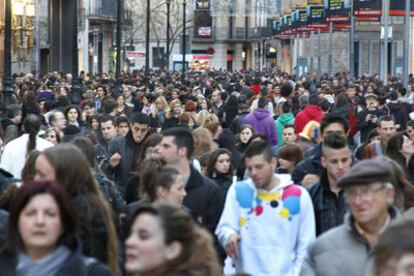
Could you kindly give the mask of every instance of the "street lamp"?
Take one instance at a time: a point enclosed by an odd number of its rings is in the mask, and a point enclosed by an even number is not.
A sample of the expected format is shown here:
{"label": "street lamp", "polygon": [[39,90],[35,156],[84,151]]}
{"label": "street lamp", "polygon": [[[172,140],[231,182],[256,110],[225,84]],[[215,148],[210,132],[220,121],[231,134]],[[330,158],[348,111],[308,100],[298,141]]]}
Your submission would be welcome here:
{"label": "street lamp", "polygon": [[185,70],[186,52],[186,4],[187,4],[186,0],[183,0],[182,5],[183,3],[183,27],[182,46],[182,55],[183,53],[182,60],[182,78],[184,81],[185,75]]}
{"label": "street lamp", "polygon": [[116,40],[117,49],[116,64],[116,76],[117,78],[120,77],[121,59],[121,42],[122,36],[121,31],[121,27],[122,7],[122,0],[118,0],[117,3],[117,18],[116,33],[117,31]]}
{"label": "street lamp", "polygon": [[5,10],[4,39],[4,68],[3,91],[3,101],[5,106],[12,104],[13,100],[13,96],[14,90],[12,86],[11,67],[11,41],[12,33],[11,26],[12,20],[11,9],[12,7],[11,0],[6,0],[5,6]]}
{"label": "street lamp", "polygon": [[78,25],[77,27],[78,19],[78,1],[76,0],[74,1],[73,2],[73,16],[72,21],[73,19],[72,32],[72,72],[71,95],[71,100],[72,104],[78,105],[80,103],[81,99],[81,89],[79,84],[78,63]]}
{"label": "street lamp", "polygon": [[166,50],[165,61],[165,65],[168,71],[169,67],[169,62],[170,36],[170,12],[171,0],[166,0],[167,10],[167,23],[166,40]]}
{"label": "street lamp", "polygon": [[149,85],[149,52],[150,34],[150,18],[151,14],[150,7],[150,0],[147,0],[147,8],[146,15],[147,13],[146,24],[146,44],[145,63],[145,76],[147,84]]}

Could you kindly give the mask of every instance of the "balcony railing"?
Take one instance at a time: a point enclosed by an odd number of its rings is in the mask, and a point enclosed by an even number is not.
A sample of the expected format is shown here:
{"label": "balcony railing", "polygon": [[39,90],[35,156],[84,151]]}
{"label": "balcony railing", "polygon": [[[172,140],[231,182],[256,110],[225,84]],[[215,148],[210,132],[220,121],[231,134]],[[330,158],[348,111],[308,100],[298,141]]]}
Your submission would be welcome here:
{"label": "balcony railing", "polygon": [[[89,10],[88,17],[97,20],[101,20],[116,21],[117,15],[117,1],[113,0],[94,0]],[[131,10],[127,9],[124,6],[124,11],[122,15],[122,23],[124,27],[132,27],[133,23]]]}

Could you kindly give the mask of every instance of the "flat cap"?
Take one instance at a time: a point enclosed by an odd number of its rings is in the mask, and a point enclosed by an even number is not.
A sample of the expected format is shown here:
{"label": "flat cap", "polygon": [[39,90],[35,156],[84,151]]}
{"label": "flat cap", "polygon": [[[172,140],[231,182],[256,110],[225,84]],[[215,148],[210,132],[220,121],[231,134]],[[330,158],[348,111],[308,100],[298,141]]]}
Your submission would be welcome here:
{"label": "flat cap", "polygon": [[393,170],[391,166],[388,162],[383,159],[375,158],[361,161],[354,165],[346,175],[338,181],[338,186],[344,188],[351,186],[360,185],[367,185],[374,182],[388,182],[392,183],[393,175]]}
{"label": "flat cap", "polygon": [[364,98],[365,96],[365,99],[372,97],[370,98],[374,98],[378,100],[378,95],[377,95],[373,93],[367,93],[369,94],[365,94]]}

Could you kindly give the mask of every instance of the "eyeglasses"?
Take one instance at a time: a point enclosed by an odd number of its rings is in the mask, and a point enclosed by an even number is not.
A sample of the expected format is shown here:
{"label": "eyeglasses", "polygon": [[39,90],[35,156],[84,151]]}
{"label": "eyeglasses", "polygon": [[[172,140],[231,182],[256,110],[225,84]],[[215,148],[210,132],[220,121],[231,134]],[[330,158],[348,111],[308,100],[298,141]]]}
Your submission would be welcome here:
{"label": "eyeglasses", "polygon": [[372,186],[361,187],[357,189],[355,188],[350,188],[345,191],[345,197],[349,200],[355,199],[359,196],[363,199],[370,199],[376,193],[385,189],[386,188],[388,183],[384,183],[379,187],[370,187]]}

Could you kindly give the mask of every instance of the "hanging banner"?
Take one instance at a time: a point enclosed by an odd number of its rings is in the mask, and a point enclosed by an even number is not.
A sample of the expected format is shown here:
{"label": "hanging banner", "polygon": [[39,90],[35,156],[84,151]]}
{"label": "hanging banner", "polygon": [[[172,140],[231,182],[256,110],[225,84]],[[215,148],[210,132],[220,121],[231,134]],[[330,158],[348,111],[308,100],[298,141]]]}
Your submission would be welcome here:
{"label": "hanging banner", "polygon": [[318,28],[324,28],[328,27],[325,16],[325,7],[322,5],[311,5],[307,7],[308,19],[308,25],[309,27]]}
{"label": "hanging banner", "polygon": [[377,15],[378,16],[382,14],[382,0],[353,0],[353,3],[354,15],[359,16],[373,16]]}
{"label": "hanging banner", "polygon": [[[405,14],[405,5],[407,0],[391,0],[390,3],[390,9],[389,14],[393,16],[404,16]],[[411,0],[410,5],[410,15],[413,16],[414,16],[414,0]]]}
{"label": "hanging banner", "polygon": [[350,0],[324,0],[324,4],[326,11],[326,15],[327,21],[337,22],[348,21],[350,20]]}

